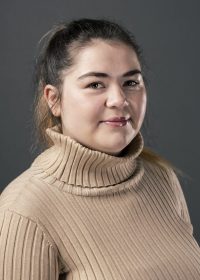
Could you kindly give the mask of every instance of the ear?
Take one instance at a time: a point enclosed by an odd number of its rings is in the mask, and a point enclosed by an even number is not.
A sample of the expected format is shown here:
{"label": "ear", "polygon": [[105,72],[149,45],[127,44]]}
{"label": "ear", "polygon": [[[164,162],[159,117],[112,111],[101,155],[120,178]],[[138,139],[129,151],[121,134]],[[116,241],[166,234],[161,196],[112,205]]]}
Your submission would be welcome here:
{"label": "ear", "polygon": [[44,97],[46,100],[50,109],[51,109],[53,115],[57,117],[59,117],[61,115],[60,100],[58,100],[59,94],[57,88],[49,84],[47,84],[44,89]]}

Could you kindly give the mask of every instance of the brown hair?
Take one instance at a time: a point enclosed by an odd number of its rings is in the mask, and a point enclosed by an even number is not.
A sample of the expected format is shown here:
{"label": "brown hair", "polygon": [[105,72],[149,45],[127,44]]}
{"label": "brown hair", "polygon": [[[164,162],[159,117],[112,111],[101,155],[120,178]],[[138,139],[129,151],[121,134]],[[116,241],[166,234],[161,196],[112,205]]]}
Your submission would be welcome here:
{"label": "brown hair", "polygon": [[[100,39],[108,41],[114,41],[121,42],[132,47],[136,54],[140,63],[145,83],[148,83],[145,76],[146,64],[143,57],[141,48],[137,43],[133,34],[117,23],[113,21],[112,22],[105,19],[94,19],[82,18],[84,19],[75,20],[68,22],[62,22],[57,24],[41,38],[39,46],[39,52],[35,66],[35,78],[34,82],[36,95],[34,109],[34,119],[37,145],[43,148],[48,148],[53,144],[46,133],[46,129],[53,126],[62,124],[60,117],[55,117],[52,113],[44,97],[43,90],[46,84],[50,84],[57,87],[59,93],[57,101],[61,99],[62,85],[62,72],[73,65],[74,52],[75,52],[91,43],[93,39]],[[173,168],[178,173],[183,175],[182,171],[177,168],[168,161],[145,146],[140,156],[141,157],[164,168],[169,167]]]}

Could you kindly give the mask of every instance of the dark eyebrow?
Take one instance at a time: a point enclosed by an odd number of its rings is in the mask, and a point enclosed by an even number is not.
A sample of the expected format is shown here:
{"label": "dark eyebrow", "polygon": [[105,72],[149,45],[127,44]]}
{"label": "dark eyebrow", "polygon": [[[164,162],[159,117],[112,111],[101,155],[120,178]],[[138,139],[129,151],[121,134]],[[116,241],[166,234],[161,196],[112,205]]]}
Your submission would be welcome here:
{"label": "dark eyebrow", "polygon": [[[109,75],[105,73],[97,72],[89,72],[79,77],[78,78],[78,79],[82,79],[86,77],[92,76],[99,77],[109,77]],[[132,76],[139,73],[141,74],[141,71],[138,69],[133,69],[135,70],[131,70],[123,74],[122,77],[127,77]]]}

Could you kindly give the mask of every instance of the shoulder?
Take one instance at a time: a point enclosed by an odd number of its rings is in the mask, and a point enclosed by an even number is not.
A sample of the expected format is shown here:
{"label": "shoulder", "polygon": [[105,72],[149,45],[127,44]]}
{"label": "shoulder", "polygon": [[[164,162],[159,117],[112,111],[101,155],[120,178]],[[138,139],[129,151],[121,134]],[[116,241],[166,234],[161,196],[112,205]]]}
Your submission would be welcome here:
{"label": "shoulder", "polygon": [[36,228],[50,240],[50,243],[55,245],[53,239],[48,233],[45,222],[45,217],[47,220],[50,213],[46,209],[46,205],[49,205],[47,191],[50,195],[51,188],[44,184],[39,180],[35,179],[34,175],[31,168],[28,168],[6,186],[0,196],[0,230],[2,225],[8,226],[10,220],[15,228],[19,222],[23,227],[30,226],[34,229]]}
{"label": "shoulder", "polygon": [[30,169],[28,169],[26,170],[14,179],[4,188],[0,196],[0,211],[1,211],[13,204],[21,194],[25,191],[27,186],[29,183],[31,176],[31,174]]}
{"label": "shoulder", "polygon": [[185,212],[184,216],[187,216],[186,219],[189,220],[188,213],[186,213],[187,211],[187,206],[184,194],[183,189],[179,180],[179,178],[175,170],[171,167],[166,165],[167,166],[162,166],[156,163],[145,160],[142,160],[144,168],[144,176],[145,183],[147,183],[152,189],[155,193],[159,193],[160,196],[169,201],[170,201],[178,211],[179,213],[184,210],[181,209],[186,209]]}
{"label": "shoulder", "polygon": [[40,215],[42,205],[45,204],[48,199],[47,192],[50,193],[51,189],[45,184],[40,180],[36,180],[31,168],[29,168],[23,172],[6,186],[0,196],[0,213],[4,212],[8,210],[14,211],[24,216],[29,217],[37,220]]}
{"label": "shoulder", "polygon": [[179,180],[178,175],[177,175],[175,170],[169,165],[164,165],[144,159],[141,159],[143,167],[144,167],[144,178],[147,182],[151,182],[151,186],[154,188],[167,193],[173,200],[182,193],[182,189]]}
{"label": "shoulder", "polygon": [[180,170],[172,163],[168,160],[156,152],[149,148],[145,147],[142,152],[140,156],[141,159],[145,168],[146,172],[150,175],[156,176],[156,180],[161,178],[165,181],[171,182],[179,180],[176,174],[182,174],[184,173]]}
{"label": "shoulder", "polygon": [[170,181],[177,177],[177,176],[174,170],[171,166],[167,165],[163,165],[156,162],[152,161],[142,158],[141,157],[142,164],[146,173],[147,174],[151,176],[156,176],[157,179],[159,179],[161,178],[165,180]]}

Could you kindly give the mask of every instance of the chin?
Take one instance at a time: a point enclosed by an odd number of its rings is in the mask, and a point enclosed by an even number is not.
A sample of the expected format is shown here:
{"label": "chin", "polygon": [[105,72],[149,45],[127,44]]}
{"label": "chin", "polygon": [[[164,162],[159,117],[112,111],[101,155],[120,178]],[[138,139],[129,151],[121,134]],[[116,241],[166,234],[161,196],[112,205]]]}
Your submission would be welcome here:
{"label": "chin", "polygon": [[104,146],[100,148],[100,146],[98,150],[105,153],[112,155],[117,155],[121,153],[121,152],[128,144],[121,146],[123,145],[117,145],[115,149],[114,150],[113,144],[110,145]]}

